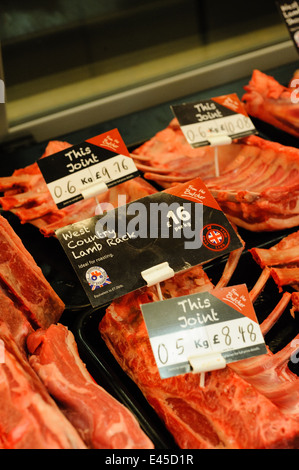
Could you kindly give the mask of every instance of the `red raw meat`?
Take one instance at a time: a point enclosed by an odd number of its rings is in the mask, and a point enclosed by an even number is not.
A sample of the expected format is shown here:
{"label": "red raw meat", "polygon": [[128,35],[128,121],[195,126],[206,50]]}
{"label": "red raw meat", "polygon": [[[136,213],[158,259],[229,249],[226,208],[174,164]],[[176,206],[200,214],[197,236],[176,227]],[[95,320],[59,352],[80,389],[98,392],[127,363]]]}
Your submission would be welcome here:
{"label": "red raw meat", "polygon": [[[299,152],[297,148],[284,146],[278,143],[268,141],[257,136],[250,136],[230,145],[219,147],[219,156],[220,176],[215,176],[214,162],[214,150],[211,146],[198,149],[192,149],[185,139],[181,130],[173,120],[169,126],[133,152],[132,156],[138,168],[144,172],[144,177],[158,182],[161,186],[166,187],[187,181],[198,175],[202,179],[222,209],[232,222],[251,231],[271,231],[298,226],[299,220]],[[173,142],[169,151],[168,135],[170,131],[178,136]],[[191,149],[184,155],[188,144]]]}
{"label": "red raw meat", "polygon": [[[21,223],[30,223],[36,226],[47,237],[55,235],[55,229],[95,216],[96,203],[94,198],[86,200],[82,200],[63,209],[58,209],[50,193],[36,162],[22,169],[15,170],[12,176],[6,177],[0,177],[0,191],[4,193],[3,197],[0,197],[0,204],[4,210],[13,212],[20,219]],[[97,200],[100,204],[109,203],[116,207],[118,206],[118,194],[125,195],[127,203],[153,193],[156,191],[149,183],[137,177],[112,188],[102,195],[97,196]],[[70,147],[71,144],[62,141],[50,141],[47,146],[42,158]]]}
{"label": "red raw meat", "polygon": [[[199,177],[205,181],[215,176],[215,170],[214,147],[208,146],[194,148],[188,143],[184,135],[176,118],[174,118],[165,129],[161,130],[154,136],[139,147],[135,149],[131,155],[135,162],[137,168],[142,171],[147,179],[156,181],[165,188],[170,187],[173,183],[184,182]],[[219,147],[218,152],[220,174],[228,164],[237,156],[244,145],[236,142],[231,145]]]}
{"label": "red raw meat", "polygon": [[272,327],[278,320],[287,308],[292,296],[289,292],[284,292],[280,300],[277,304],[272,311],[262,323],[260,326],[263,335],[267,334],[268,332]]}
{"label": "red raw meat", "polygon": [[259,356],[240,361],[230,365],[230,367],[249,383],[253,385],[256,389],[270,400],[285,414],[299,421],[299,379],[297,375],[291,372],[287,364],[291,355],[296,352],[294,345],[296,343],[299,350],[299,334],[291,343],[274,355],[269,349],[267,356]]}
{"label": "red raw meat", "polygon": [[35,327],[46,327],[58,321],[65,307],[62,301],[45,278],[41,270],[24,246],[21,240],[16,234],[8,222],[4,217],[0,216],[0,281],[2,285],[18,305],[32,325]]}
{"label": "red raw meat", "polygon": [[283,238],[281,241],[269,248],[252,248],[250,251],[254,259],[262,269],[270,268],[270,273],[277,285],[281,288],[287,285],[291,285],[294,289],[299,290],[299,231],[296,231]]}
{"label": "red raw meat", "polygon": [[295,312],[298,312],[299,310],[299,292],[293,292],[291,297],[292,303],[292,307],[291,312],[294,317]]}
{"label": "red raw meat", "polygon": [[31,325],[23,313],[13,301],[9,296],[8,292],[6,291],[0,286],[0,321],[6,324],[10,332],[18,346],[21,350],[26,351],[26,339],[29,333],[34,331]]}
{"label": "red raw meat", "polygon": [[280,289],[284,286],[292,286],[294,289],[299,290],[299,267],[291,268],[285,267],[283,268],[271,268],[270,273],[277,285]]}
{"label": "red raw meat", "polygon": [[86,447],[76,430],[64,416],[48,393],[40,380],[30,366],[28,362],[20,352],[5,323],[0,322],[0,338],[5,344],[5,362],[0,364],[0,449],[85,449]]}
{"label": "red raw meat", "polygon": [[299,149],[283,146],[277,143],[268,141],[256,136],[251,136],[245,139],[246,145],[232,164],[227,166],[222,175],[218,178],[209,179],[206,183],[208,188],[216,199],[222,209],[235,224],[252,231],[270,231],[298,226],[299,218]]}
{"label": "red raw meat", "polygon": [[274,78],[258,70],[254,70],[248,85],[244,86],[246,92],[241,99],[245,102],[245,107],[248,114],[272,125],[299,138],[299,106],[297,94],[295,92],[295,87],[286,87],[282,85]]}
{"label": "red raw meat", "polygon": [[[108,347],[125,372],[132,378],[161,418],[181,448],[216,448],[251,449],[280,448],[299,448],[299,435],[298,422],[286,416],[267,398],[228,367],[224,369],[206,373],[204,389],[200,385],[200,374],[188,374],[167,379],[161,379],[154,358],[140,308],[141,304],[157,301],[158,297],[155,288],[145,288],[115,300],[108,309],[99,326],[100,332]],[[160,283],[164,297],[175,297],[205,290],[206,284],[211,290],[211,284],[201,267],[196,267],[167,281],[167,290],[164,295],[164,283]]]}
{"label": "red raw meat", "polygon": [[50,326],[47,330],[38,330],[28,336],[28,348],[31,355],[29,359],[30,364],[42,380],[50,394],[61,406],[65,415],[78,431],[89,448],[102,449],[150,449],[154,447],[149,439],[142,431],[137,421],[131,412],[110,395],[92,379],[80,358],[73,335],[65,326],[59,324]]}

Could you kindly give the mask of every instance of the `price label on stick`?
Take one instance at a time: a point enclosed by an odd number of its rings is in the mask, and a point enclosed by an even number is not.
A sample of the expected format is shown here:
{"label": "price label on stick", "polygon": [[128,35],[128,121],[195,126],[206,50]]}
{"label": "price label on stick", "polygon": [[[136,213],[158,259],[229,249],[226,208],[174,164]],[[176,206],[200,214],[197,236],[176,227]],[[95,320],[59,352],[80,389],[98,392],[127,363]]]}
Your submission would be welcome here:
{"label": "price label on stick", "polygon": [[233,139],[238,139],[256,133],[256,129],[248,116],[242,103],[236,94],[231,94],[209,99],[172,106],[172,109],[179,122],[182,131],[190,145],[194,147],[209,145],[220,145],[229,143]]}
{"label": "price label on stick", "polygon": [[221,355],[224,365],[232,362],[267,353],[263,338],[246,285],[242,285],[218,289],[211,292],[205,292],[142,305],[141,307],[147,328],[152,348],[161,378],[167,378],[191,372],[193,363],[196,363],[197,372],[206,371],[207,358],[212,358],[210,371],[221,367],[214,358]]}
{"label": "price label on stick", "polygon": [[49,190],[56,205],[60,209],[79,201],[83,199],[87,199],[107,190],[109,188],[136,177],[139,173],[117,129],[114,129],[106,133],[99,135],[80,144],[71,147],[42,159],[37,162],[47,184]]}

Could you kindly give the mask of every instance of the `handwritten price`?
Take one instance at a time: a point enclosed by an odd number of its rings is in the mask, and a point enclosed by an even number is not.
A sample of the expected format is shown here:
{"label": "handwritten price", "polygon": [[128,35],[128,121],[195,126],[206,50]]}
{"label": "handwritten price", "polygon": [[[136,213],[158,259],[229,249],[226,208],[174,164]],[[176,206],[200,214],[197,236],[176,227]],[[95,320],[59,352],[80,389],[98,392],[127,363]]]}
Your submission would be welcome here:
{"label": "handwritten price", "polygon": [[249,118],[245,116],[241,116],[234,120],[229,120],[223,121],[218,127],[215,122],[211,121],[205,127],[204,125],[198,126],[194,124],[192,129],[189,128],[186,133],[187,138],[191,143],[196,142],[199,138],[208,140],[212,136],[216,134],[225,134],[229,136],[252,129],[252,124]]}
{"label": "handwritten price", "polygon": [[[162,337],[155,337],[151,339],[152,346],[158,365],[163,366],[183,362],[189,355],[214,352],[222,352],[254,344],[257,340],[257,329],[253,322],[246,323],[235,320],[226,324],[221,327],[214,325],[187,330],[178,336],[179,332],[167,334]],[[244,322],[248,322],[247,318]]]}
{"label": "handwritten price", "polygon": [[[90,185],[102,180],[106,182],[111,181],[116,175],[118,176],[130,169],[126,162],[125,157],[120,161],[115,161],[109,166],[103,166],[102,164],[91,167],[83,173],[74,173],[75,179],[69,179],[66,177],[60,182],[63,184],[56,184],[52,190],[54,195],[57,200],[61,199],[66,194],[73,196],[80,193],[82,187]],[[92,173],[92,169],[97,170]]]}

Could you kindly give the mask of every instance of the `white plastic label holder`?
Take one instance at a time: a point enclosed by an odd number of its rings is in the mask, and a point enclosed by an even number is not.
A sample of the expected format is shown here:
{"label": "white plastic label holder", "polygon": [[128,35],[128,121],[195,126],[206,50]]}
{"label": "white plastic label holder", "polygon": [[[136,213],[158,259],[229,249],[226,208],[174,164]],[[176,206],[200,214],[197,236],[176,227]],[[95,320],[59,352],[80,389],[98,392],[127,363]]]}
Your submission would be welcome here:
{"label": "white plastic label holder", "polygon": [[109,188],[108,188],[107,184],[103,181],[102,181],[81,190],[81,193],[84,199],[89,199],[93,197],[95,198],[96,205],[95,214],[95,215],[99,215],[103,214],[103,212],[100,204],[97,199],[97,196],[104,193],[108,191]]}
{"label": "white plastic label holder", "polygon": [[82,188],[81,193],[84,199],[88,199],[96,196],[105,192],[109,189],[105,182],[101,181],[103,182],[99,182],[96,184],[92,185],[85,189],[83,189]]}
{"label": "white plastic label holder", "polygon": [[232,140],[230,136],[223,134],[218,134],[216,135],[212,135],[208,138],[208,142],[209,140],[211,146],[216,147],[220,145],[228,145],[232,143]]}
{"label": "white plastic label holder", "polygon": [[188,357],[188,360],[191,367],[191,373],[200,373],[200,385],[202,388],[204,387],[205,373],[211,371],[220,369],[224,369],[226,366],[226,362],[221,353],[213,352],[208,354]]}
{"label": "white plastic label holder", "polygon": [[155,285],[157,286],[160,301],[164,299],[163,298],[160,286],[160,282],[164,281],[174,276],[174,270],[169,266],[168,262],[164,262],[154,266],[148,269],[141,272],[141,275],[146,282],[148,287]]}

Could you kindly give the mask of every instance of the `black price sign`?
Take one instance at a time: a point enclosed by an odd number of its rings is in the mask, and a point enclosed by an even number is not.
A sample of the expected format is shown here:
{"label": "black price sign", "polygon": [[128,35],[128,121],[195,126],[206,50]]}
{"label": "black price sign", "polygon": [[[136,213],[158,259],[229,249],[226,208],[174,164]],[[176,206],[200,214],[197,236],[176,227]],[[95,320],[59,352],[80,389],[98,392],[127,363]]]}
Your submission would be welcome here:
{"label": "black price sign", "polygon": [[95,137],[84,142],[37,161],[53,199],[59,209],[63,208],[76,202],[83,199],[87,199],[107,190],[109,188],[124,182],[139,175],[137,168],[118,132],[117,129],[108,132]]}
{"label": "black price sign", "polygon": [[172,106],[172,109],[178,120],[182,131],[191,146],[196,147],[213,144],[218,145],[229,143],[231,140],[247,136],[256,132],[254,125],[248,116],[242,103],[239,99],[236,94],[232,94],[195,102]]}
{"label": "black price sign", "polygon": [[101,215],[65,227],[55,232],[83,286],[92,306],[103,305],[118,297],[148,285],[148,280],[142,273],[167,262],[174,274],[206,261],[226,254],[242,246],[239,238],[215,200],[199,178],[182,185],[151,195],[109,211]]}

